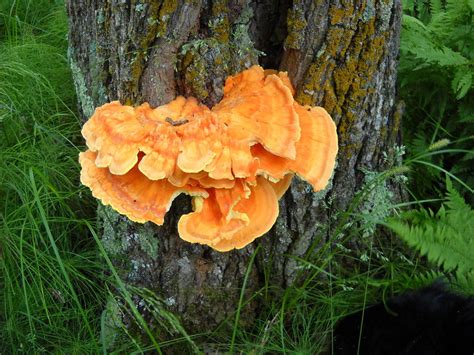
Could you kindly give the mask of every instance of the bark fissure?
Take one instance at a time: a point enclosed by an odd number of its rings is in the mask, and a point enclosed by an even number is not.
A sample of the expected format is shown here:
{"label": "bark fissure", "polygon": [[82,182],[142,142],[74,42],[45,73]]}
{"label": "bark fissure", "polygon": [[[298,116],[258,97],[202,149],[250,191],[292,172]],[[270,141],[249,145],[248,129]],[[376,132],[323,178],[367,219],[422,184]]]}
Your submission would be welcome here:
{"label": "bark fissure", "polygon": [[288,12],[291,6],[291,1],[287,0],[280,0],[276,1],[268,0],[262,1],[252,1],[251,6],[254,12],[254,16],[249,29],[249,34],[257,49],[265,54],[259,58],[259,64],[266,68],[279,68],[284,51],[283,44],[287,35],[287,18]]}

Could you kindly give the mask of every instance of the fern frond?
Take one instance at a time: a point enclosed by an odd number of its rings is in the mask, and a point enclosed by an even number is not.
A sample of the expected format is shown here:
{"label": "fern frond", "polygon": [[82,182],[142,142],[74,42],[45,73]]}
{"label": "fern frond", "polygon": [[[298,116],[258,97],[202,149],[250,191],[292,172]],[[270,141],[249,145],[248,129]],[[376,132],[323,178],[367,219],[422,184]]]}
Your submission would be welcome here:
{"label": "fern frond", "polygon": [[462,66],[457,70],[452,83],[452,89],[456,94],[456,98],[459,100],[464,97],[467,93],[472,87],[474,83],[473,82],[473,74],[471,70],[470,71],[468,66]]}
{"label": "fern frond", "polygon": [[457,285],[465,292],[468,294],[474,294],[474,271],[469,271],[471,272],[463,273],[457,273],[456,276]]}
{"label": "fern frond", "polygon": [[470,9],[470,10],[474,12],[474,0],[467,0],[467,3]]}
{"label": "fern frond", "polygon": [[468,0],[452,0],[447,2],[445,11],[441,11],[434,15],[427,26],[432,32],[436,34],[441,41],[446,45],[454,44],[455,40],[467,34],[473,36],[470,33],[472,24],[471,26],[472,11],[468,2]]}
{"label": "fern frond", "polygon": [[416,12],[416,1],[414,0],[407,0],[403,2],[403,9],[405,13],[412,15]]}
{"label": "fern frond", "polygon": [[446,10],[449,11],[458,13],[465,10],[466,6],[469,6],[469,1],[467,0],[446,0]]}
{"label": "fern frond", "polygon": [[428,64],[435,64],[442,67],[446,67],[467,65],[470,61],[459,53],[454,51],[450,48],[445,46],[438,40],[431,30],[427,27],[419,20],[406,14],[403,18],[402,27],[403,25],[404,36],[400,47],[402,52],[410,53],[423,62],[425,67]]}
{"label": "fern frond", "polygon": [[[465,152],[451,153],[430,158],[429,163],[459,177],[465,184],[458,185],[466,200],[474,206],[474,196],[466,186],[474,186],[474,169],[472,163],[472,155],[467,152],[474,149],[474,101],[470,99],[474,86],[474,48],[472,41],[474,10],[474,0],[411,0],[406,3],[401,39],[399,71],[400,91],[407,107],[405,125],[405,142],[409,152],[415,156],[440,139],[447,138],[458,148]],[[439,188],[443,189],[442,174],[426,166],[422,168],[412,169],[412,176],[417,185],[409,187],[418,197],[423,198],[427,196],[438,197]]]}
{"label": "fern frond", "polygon": [[456,271],[458,275],[466,275],[474,271],[474,212],[455,189],[448,183],[447,201],[441,207],[437,213],[427,209],[414,210],[407,212],[397,219],[389,219],[387,225],[412,247],[417,250],[430,261],[447,271]]}
{"label": "fern frond", "polygon": [[430,10],[432,16],[435,16],[441,13],[444,9],[444,8],[443,4],[441,0],[430,0],[429,4]]}
{"label": "fern frond", "polygon": [[410,275],[407,277],[405,277],[409,287],[406,288],[420,288],[431,284],[437,280],[439,280],[445,278],[445,275],[441,272],[433,270],[429,270],[424,272],[418,273],[414,275]]}

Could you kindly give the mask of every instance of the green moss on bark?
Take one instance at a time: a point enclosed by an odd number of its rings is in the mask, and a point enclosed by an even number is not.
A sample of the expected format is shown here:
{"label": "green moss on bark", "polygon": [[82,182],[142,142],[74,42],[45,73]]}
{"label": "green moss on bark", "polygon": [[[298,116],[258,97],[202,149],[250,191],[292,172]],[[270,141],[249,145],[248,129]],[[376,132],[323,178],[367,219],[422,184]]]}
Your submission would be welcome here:
{"label": "green moss on bark", "polygon": [[230,26],[228,10],[229,10],[228,4],[228,0],[218,0],[213,2],[212,11],[212,18],[210,21],[209,25],[211,29],[213,38],[222,44],[229,42],[231,30]]}
{"label": "green moss on bark", "polygon": [[287,20],[288,35],[285,41],[285,48],[298,49],[302,47],[304,40],[304,31],[307,26],[307,21],[305,17],[305,6],[301,0],[293,2],[293,8],[288,11]]}
{"label": "green moss on bark", "polygon": [[183,74],[185,85],[190,94],[202,101],[214,104],[221,98],[224,79],[229,75],[241,71],[258,62],[258,57],[261,53],[255,47],[249,35],[249,27],[254,13],[249,5],[244,6],[238,17],[237,17],[230,26],[227,0],[213,2],[212,17],[209,22],[211,33],[211,37],[203,39],[197,39],[188,43],[181,48],[180,55],[180,61],[178,66]]}
{"label": "green moss on bark", "polygon": [[[132,59],[130,69],[130,78],[128,82],[128,89],[127,91],[130,96],[125,103],[134,105],[138,99],[139,101],[139,83],[147,62],[149,49],[157,37],[166,37],[173,13],[177,10],[178,2],[171,0],[166,0],[161,2],[155,1],[148,1],[146,5],[149,7],[147,13],[148,17],[146,21],[145,32],[138,40],[139,46],[136,50],[132,51],[133,58]],[[139,4],[144,7],[144,4]]]}
{"label": "green moss on bark", "polygon": [[[367,95],[373,94],[373,87],[374,76],[377,72],[380,60],[384,55],[384,49],[387,33],[375,34],[375,18],[369,8],[370,4],[362,8],[365,18],[359,24],[357,30],[353,32],[349,29],[334,27],[328,29],[326,45],[308,71],[306,79],[297,97],[299,103],[315,105],[315,92],[323,92],[322,105],[332,114],[336,116],[345,116],[338,127],[339,137],[342,144],[341,155],[350,154],[361,147],[343,144],[349,141],[348,136],[354,123],[358,118],[353,112],[360,112],[360,106]],[[339,23],[343,21],[344,13],[349,17],[352,7],[332,8],[330,12],[331,23]],[[344,64],[336,65],[340,61]]]}

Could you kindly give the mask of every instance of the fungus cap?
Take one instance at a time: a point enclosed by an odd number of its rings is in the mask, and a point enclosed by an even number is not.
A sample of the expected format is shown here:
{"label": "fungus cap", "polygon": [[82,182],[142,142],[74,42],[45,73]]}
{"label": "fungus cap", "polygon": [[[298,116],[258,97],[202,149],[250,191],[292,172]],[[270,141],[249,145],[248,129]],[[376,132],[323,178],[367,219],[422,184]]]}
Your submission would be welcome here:
{"label": "fungus cap", "polygon": [[256,145],[252,147],[252,154],[259,159],[259,166],[257,173],[265,176],[272,181],[277,181],[284,178],[287,173],[295,173],[302,178],[310,183],[315,191],[323,190],[326,187],[331,176],[334,168],[338,147],[336,127],[330,116],[323,108],[317,107],[301,106],[295,102],[295,108],[298,113],[302,131],[301,138],[296,145],[296,160],[285,159],[274,155],[269,152],[260,145]]}
{"label": "fungus cap", "polygon": [[140,144],[148,136],[147,127],[136,117],[134,109],[131,107],[121,105],[118,100],[104,105],[96,109],[93,115],[84,125],[82,129],[82,135],[86,138],[86,143],[90,150],[94,152],[98,152],[95,163],[99,167],[104,168],[108,167],[113,174],[122,175],[129,171],[138,161],[137,155],[140,149]]}
{"label": "fungus cap", "polygon": [[246,140],[249,145],[260,143],[270,152],[279,156],[291,159],[295,159],[295,145],[300,137],[300,128],[297,114],[293,106],[294,100],[291,91],[277,75],[271,74],[266,76],[264,70],[258,66],[254,66],[249,69],[226,80],[223,99],[211,110],[219,116],[220,120],[229,126],[229,135],[237,140]]}
{"label": "fungus cap", "polygon": [[194,212],[181,217],[178,223],[178,229],[180,237],[185,240],[194,243],[206,244],[219,251],[228,251],[235,248],[239,249],[244,247],[270,230],[276,220],[279,210],[277,196],[274,189],[268,181],[259,177],[255,186],[250,186],[248,198],[242,196],[232,208],[233,213],[232,218],[228,219],[220,206],[216,198],[215,191],[211,191],[208,199],[194,198]]}
{"label": "fungus cap", "polygon": [[140,172],[136,166],[123,175],[114,175],[106,168],[100,168],[96,166],[95,161],[98,154],[89,150],[83,153],[80,153],[79,160],[82,167],[81,174],[81,183],[91,189],[93,196],[102,201],[103,205],[109,205],[122,214],[126,215],[130,220],[142,223],[151,221],[159,225],[163,224],[165,214],[169,209],[173,200],[180,194],[184,193],[194,196],[208,197],[208,193],[206,190],[197,186],[185,185],[179,188],[171,184],[166,180],[162,180],[154,181],[149,179]]}

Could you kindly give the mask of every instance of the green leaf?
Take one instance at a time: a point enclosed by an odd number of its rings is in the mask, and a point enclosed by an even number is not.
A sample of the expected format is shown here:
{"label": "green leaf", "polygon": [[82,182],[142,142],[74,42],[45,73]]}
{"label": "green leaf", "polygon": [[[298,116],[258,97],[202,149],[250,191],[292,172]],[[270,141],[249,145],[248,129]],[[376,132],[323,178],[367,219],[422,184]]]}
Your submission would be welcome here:
{"label": "green leaf", "polygon": [[461,67],[456,73],[452,82],[452,88],[458,100],[463,98],[471,88],[473,83],[472,78],[472,73],[468,67]]}
{"label": "green leaf", "polygon": [[469,60],[459,53],[444,45],[439,41],[436,35],[419,20],[411,16],[404,15],[402,25],[402,39],[400,48],[402,53],[409,53],[413,55],[423,63],[420,68],[425,67],[429,64],[444,67],[454,67],[468,64]]}
{"label": "green leaf", "polygon": [[467,3],[471,10],[472,11],[474,12],[474,0],[467,0]]}
{"label": "green leaf", "polygon": [[443,6],[441,0],[431,0],[429,4],[432,16],[434,16],[443,11]]}
{"label": "green leaf", "polygon": [[435,215],[431,210],[422,209],[409,211],[398,218],[388,219],[387,226],[400,236],[408,245],[418,251],[430,261],[447,271],[456,271],[457,275],[470,275],[474,270],[474,212],[457,191],[452,186],[451,182],[447,181],[447,199]]}

